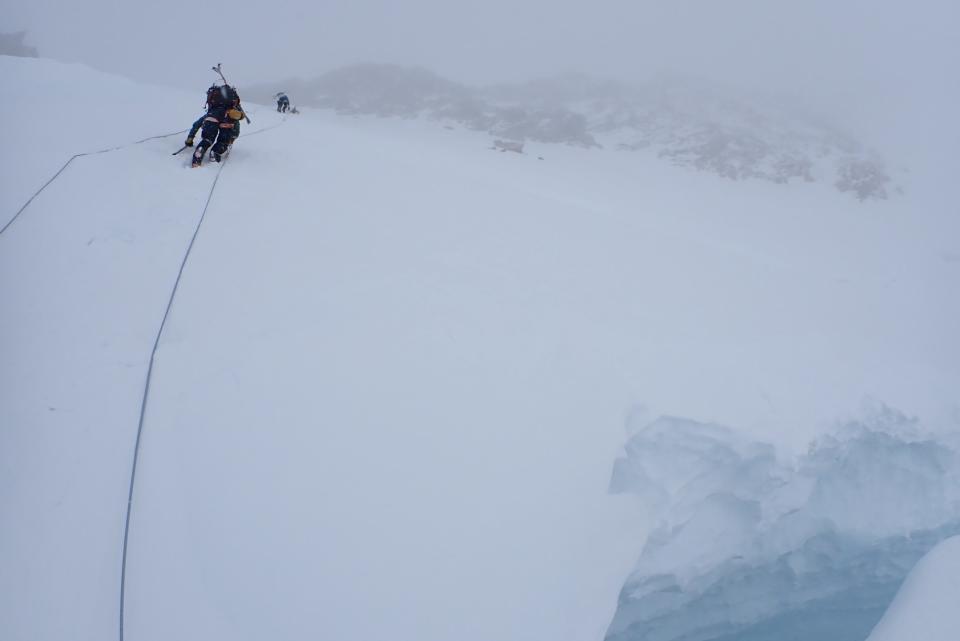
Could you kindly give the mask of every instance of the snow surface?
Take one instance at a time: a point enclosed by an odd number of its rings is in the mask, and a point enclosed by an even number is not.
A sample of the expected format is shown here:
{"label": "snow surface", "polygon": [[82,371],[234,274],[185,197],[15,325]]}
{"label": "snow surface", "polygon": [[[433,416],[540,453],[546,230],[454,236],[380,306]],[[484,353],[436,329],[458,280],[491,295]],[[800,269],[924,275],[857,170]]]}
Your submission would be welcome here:
{"label": "snow surface", "polygon": [[[445,79],[422,68],[370,63],[345,66],[310,80],[284,80],[300,105],[332,109],[341,114],[427,119],[446,126],[453,124],[515,142],[533,141],[646,152],[669,162],[737,180],[761,179],[781,183],[795,181],[832,183],[838,190],[852,192],[860,199],[884,199],[899,190],[880,156],[844,133],[797,109],[797,105],[745,93],[742,89],[725,90],[674,77],[635,87],[579,74],[564,74],[520,84],[470,87]],[[275,84],[253,87],[253,94],[268,102],[275,93]]]}
{"label": "snow surface", "polygon": [[[607,495],[610,465],[622,446],[624,413],[639,401],[662,413],[733,425],[787,448],[798,446],[871,395],[940,429],[956,426],[960,382],[958,221],[931,196],[861,207],[826,188],[725,182],[626,153],[529,144],[525,155],[494,153],[482,134],[411,121],[341,117],[311,110],[282,122],[274,110],[248,105],[252,116],[221,175],[157,354],[132,515],[126,616],[128,639],[322,637],[365,640],[601,639],[652,519],[630,497]],[[176,136],[76,159],[0,237],[0,510],[0,637],[15,640],[103,640],[117,635],[120,552],[132,452],[147,361],[179,265],[217,168],[186,169]],[[4,223],[70,156],[183,129],[197,116],[203,96],[131,83],[75,65],[2,57],[0,221]],[[50,128],[67,104],[74,126]]]}
{"label": "snow surface", "polygon": [[2,228],[27,199],[74,154],[106,149],[152,136],[184,130],[203,112],[203,95],[197,96],[178,90],[151,86],[95,71],[81,64],[66,64],[49,60],[0,56],[0,74],[5,88],[0,103],[0,118],[2,122],[3,158],[2,187],[0,191],[0,228]]}
{"label": "snow surface", "polygon": [[925,641],[955,641],[960,629],[960,610],[957,606],[960,593],[960,536],[955,536],[940,543],[922,559],[910,573],[887,612],[869,637],[868,641],[902,641],[910,639],[921,639]]}

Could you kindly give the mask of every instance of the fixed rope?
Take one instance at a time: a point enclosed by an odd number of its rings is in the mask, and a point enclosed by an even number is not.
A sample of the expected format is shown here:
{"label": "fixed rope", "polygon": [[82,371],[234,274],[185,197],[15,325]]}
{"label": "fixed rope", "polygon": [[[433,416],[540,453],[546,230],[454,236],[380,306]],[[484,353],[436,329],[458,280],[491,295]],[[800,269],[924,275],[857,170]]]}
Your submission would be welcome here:
{"label": "fixed rope", "polygon": [[0,230],[0,234],[4,233],[42,192],[60,176],[75,159],[82,157],[101,154],[116,151],[153,140],[161,139],[185,133],[188,130],[182,130],[177,132],[149,137],[130,143],[100,150],[76,154],[70,157],[53,176],[44,183],[20,208],[14,215]]}
{"label": "fixed rope", "polygon": [[[134,142],[100,150],[76,154],[70,157],[51,178],[46,181],[19,209],[14,215],[0,230],[1,236],[19,217],[40,194],[62,174],[75,159],[82,157],[96,155],[121,150],[136,145],[154,140],[166,138],[182,134],[189,130],[185,129],[176,132],[148,137]],[[281,123],[252,132],[246,135],[247,137],[253,135],[278,127],[286,121],[285,117]]]}
{"label": "fixed rope", "polygon": [[[162,335],[170,315],[177,292],[186,266],[211,202],[221,174],[229,156],[227,156],[221,164],[212,183],[205,203],[192,236],[184,254],[175,280],[169,296],[164,314],[153,343],[144,384],[134,448],[128,492],[121,558],[121,567],[119,609],[119,641],[124,641],[124,624],[126,597],[126,585],[128,550],[130,528],[137,469],[156,355]],[[280,126],[284,122],[249,133],[246,138]]]}
{"label": "fixed rope", "polygon": [[[211,202],[221,174],[227,159],[219,167],[210,188],[203,208],[183,257],[173,286],[170,292],[164,314],[153,343],[144,384],[131,469],[122,546],[119,608],[119,640],[124,641],[124,626],[127,560],[130,526],[137,467],[155,359],[161,338],[166,325],[188,260]],[[42,192],[59,178],[72,162],[78,158],[117,151],[154,140],[166,138],[185,133],[186,129],[170,133],[152,136],[137,141],[99,150],[74,154],[22,205],[14,215],[0,230],[0,234],[5,233]],[[280,123],[251,132],[243,137],[249,137],[280,126],[285,122],[285,118]]]}
{"label": "fixed rope", "polygon": [[225,161],[220,166],[212,183],[204,206],[182,260],[175,280],[169,296],[163,317],[155,337],[150,356],[142,395],[129,484],[122,549],[121,567],[119,615],[119,640],[124,641],[124,625],[127,555],[133,497],[141,442],[155,359],[160,340],[170,315],[174,300],[182,278],[185,267],[206,215],[221,173],[225,165]]}

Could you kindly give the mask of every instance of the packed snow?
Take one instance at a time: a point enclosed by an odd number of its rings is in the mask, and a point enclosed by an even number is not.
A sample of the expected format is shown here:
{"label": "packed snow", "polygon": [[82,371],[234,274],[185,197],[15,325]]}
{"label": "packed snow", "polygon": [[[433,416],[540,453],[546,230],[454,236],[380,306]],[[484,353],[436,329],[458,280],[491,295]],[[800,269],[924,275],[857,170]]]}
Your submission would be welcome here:
{"label": "packed snow", "polygon": [[[271,108],[246,104],[251,116],[221,173],[157,352],[131,519],[125,628],[128,640],[305,638],[441,641],[601,639],[623,610],[617,599],[635,564],[678,559],[677,575],[694,582],[767,526],[783,534],[753,559],[762,569],[776,549],[802,550],[800,536],[829,534],[818,517],[840,518],[859,495],[857,482],[831,479],[844,470],[812,454],[795,468],[782,461],[871,396],[921,421],[928,438],[916,446],[927,458],[954,456],[941,435],[958,423],[960,296],[960,222],[922,192],[864,206],[825,185],[734,183],[631,153],[529,142],[521,154],[495,153],[485,133],[410,119],[348,117],[313,109],[284,119]],[[115,78],[78,65],[0,57],[0,117],[4,122],[0,227],[75,154],[116,149],[77,158],[0,234],[0,510],[0,637],[17,641],[98,640],[117,637],[121,545],[132,454],[149,354],[183,256],[219,167],[188,168],[181,135],[130,143],[185,129],[200,114],[203,96]],[[640,488],[620,464],[616,478],[635,494],[609,495],[610,468],[623,446],[627,426],[672,425],[679,440],[705,424],[735,426],[741,436],[722,431],[705,450],[724,453],[717,473],[748,494],[727,499]],[[946,494],[915,514],[855,512],[837,526],[828,568],[846,571],[862,540],[844,538],[859,522],[882,526],[879,543],[894,547],[907,530],[945,535],[951,508]],[[915,440],[875,428],[815,450],[901,461],[913,486],[889,490],[897,500],[950,483],[910,456]],[[729,523],[726,536],[690,557],[702,534],[645,540],[667,514],[678,519]],[[799,494],[824,475],[823,488],[853,488],[831,504],[768,487],[775,482]],[[894,573],[902,575],[922,550],[906,545]],[[791,531],[785,505],[801,508],[804,530]],[[636,422],[638,402],[655,415],[692,417]],[[67,106],[75,126],[49,128]],[[675,451],[680,471],[702,459]]]}

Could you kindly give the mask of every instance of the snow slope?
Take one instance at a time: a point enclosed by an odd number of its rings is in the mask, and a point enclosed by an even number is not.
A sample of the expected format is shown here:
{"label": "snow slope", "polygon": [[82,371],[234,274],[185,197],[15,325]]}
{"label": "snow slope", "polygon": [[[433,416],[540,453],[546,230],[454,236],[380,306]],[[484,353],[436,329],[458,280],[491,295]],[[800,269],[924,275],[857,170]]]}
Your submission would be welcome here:
{"label": "snow slope", "polygon": [[[127,638],[302,638],[448,640],[602,638],[647,528],[628,498],[606,495],[610,466],[622,444],[624,414],[638,401],[664,412],[736,425],[784,445],[798,445],[871,395],[942,428],[955,424],[960,354],[954,331],[960,320],[956,220],[912,200],[861,207],[824,188],[729,183],[628,154],[530,144],[525,155],[493,153],[485,135],[411,121],[347,118],[312,111],[282,123],[270,109],[259,109],[224,167],[158,350],[144,432],[130,533],[126,621]],[[180,261],[218,169],[185,170],[177,135],[75,160],[0,237],[0,355],[0,507],[5,525],[0,536],[0,636],[6,639],[106,639],[117,635],[119,564],[129,473],[147,362]],[[3,121],[21,124],[2,148],[4,222],[71,155],[186,128],[201,97],[134,84],[72,65],[0,57]],[[64,85],[76,87],[72,111],[85,126],[61,129],[55,140],[40,133]],[[132,107],[104,118],[103,95]]]}
{"label": "snow slope", "polygon": [[0,192],[0,229],[4,226],[29,197],[74,154],[106,149],[152,136],[185,130],[203,110],[203,98],[177,90],[138,84],[133,81],[101,73],[79,64],[66,64],[49,60],[0,56],[0,75],[4,83],[4,95],[0,103],[0,117],[3,123],[4,170]]}
{"label": "snow slope", "polygon": [[[103,639],[115,633],[120,544],[133,445],[147,359],[182,254],[209,189],[210,177],[186,172],[169,156],[180,136],[76,160],[0,238],[0,285],[5,301],[0,317],[2,344],[0,431],[0,502],[4,515],[2,546],[3,639]],[[13,137],[37,132],[36,145],[3,146],[4,204],[39,187],[72,154],[127,142],[187,125],[197,116],[184,105],[145,124],[125,115],[106,117],[96,101],[105,97],[125,100],[135,109],[159,108],[177,102],[166,90],[146,88],[81,67],[47,61],[0,57],[4,81],[17,88],[3,104],[4,122],[20,124]],[[59,138],[46,138],[45,122],[56,115],[57,95],[71,87],[79,96],[70,102],[83,126],[53,129]],[[14,212],[5,207],[0,218],[6,223]]]}
{"label": "snow slope", "polygon": [[945,540],[925,556],[913,569],[884,617],[871,634],[867,641],[900,641],[906,639],[922,639],[926,641],[950,641],[956,638],[960,625],[960,612],[957,608],[957,597],[960,592],[960,536]]}
{"label": "snow slope", "polygon": [[[709,172],[734,180],[766,180],[779,183],[820,181],[862,199],[884,199],[900,190],[882,158],[852,137],[783,100],[748,95],[743,89],[723,89],[675,77],[633,87],[580,74],[562,74],[525,83],[479,88],[453,82],[422,68],[366,63],[337,68],[310,80],[288,79],[282,83],[301,106],[334,109],[338,114],[428,119],[446,125],[454,124],[509,140],[568,144],[585,148],[605,147],[627,151],[643,151],[674,164]],[[275,83],[252,87],[252,94],[268,102],[276,94]]]}

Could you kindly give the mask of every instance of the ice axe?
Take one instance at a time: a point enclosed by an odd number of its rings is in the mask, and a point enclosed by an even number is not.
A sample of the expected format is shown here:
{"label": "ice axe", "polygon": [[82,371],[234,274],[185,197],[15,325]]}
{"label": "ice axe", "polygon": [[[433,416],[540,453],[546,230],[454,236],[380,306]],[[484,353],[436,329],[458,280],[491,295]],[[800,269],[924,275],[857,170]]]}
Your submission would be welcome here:
{"label": "ice axe", "polygon": [[[221,63],[219,63],[211,69],[216,72],[220,77],[225,85],[229,85],[224,76],[221,69]],[[244,118],[248,124],[252,123],[247,116],[244,110]]]}

